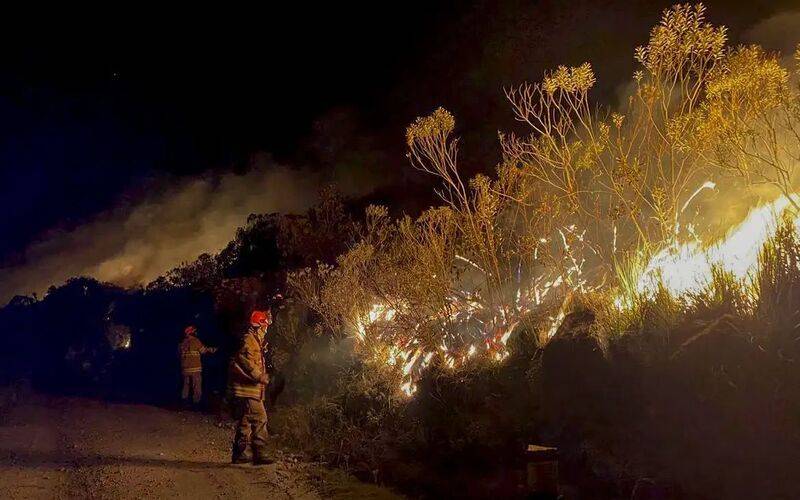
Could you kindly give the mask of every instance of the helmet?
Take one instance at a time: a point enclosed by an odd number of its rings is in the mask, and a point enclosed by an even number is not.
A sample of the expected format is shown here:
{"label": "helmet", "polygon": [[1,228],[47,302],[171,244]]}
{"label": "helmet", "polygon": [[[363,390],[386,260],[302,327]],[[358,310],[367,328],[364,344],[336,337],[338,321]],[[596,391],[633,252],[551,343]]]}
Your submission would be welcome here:
{"label": "helmet", "polygon": [[252,312],[250,319],[250,323],[255,326],[259,326],[266,325],[271,323],[272,317],[270,311],[262,311],[256,310]]}
{"label": "helmet", "polygon": [[187,335],[191,335],[196,333],[197,331],[196,327],[193,325],[189,325],[184,329],[184,333]]}

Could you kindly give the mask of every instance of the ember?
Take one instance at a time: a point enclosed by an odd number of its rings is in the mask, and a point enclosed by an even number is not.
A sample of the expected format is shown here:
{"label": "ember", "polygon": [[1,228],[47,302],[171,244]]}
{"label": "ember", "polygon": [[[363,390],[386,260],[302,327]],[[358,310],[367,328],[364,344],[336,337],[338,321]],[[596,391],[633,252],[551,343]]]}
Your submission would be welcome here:
{"label": "ember", "polygon": [[[588,96],[596,80],[591,64],[547,72],[541,82],[509,88],[506,93],[517,120],[530,128],[530,135],[500,134],[504,159],[494,180],[479,175],[467,183],[459,174],[455,118],[442,107],[409,125],[406,136],[411,164],[439,181],[437,192],[445,205],[427,211],[417,219],[390,220],[384,208],[371,207],[360,242],[341,258],[337,269],[310,269],[289,278],[295,288],[322,315],[357,338],[366,358],[400,370],[402,392],[413,394],[420,375],[436,360],[457,371],[477,357],[500,362],[509,357],[508,341],[518,328],[536,330],[542,346],[554,335],[576,296],[594,292],[607,293],[618,310],[625,310],[663,290],[683,299],[709,286],[715,268],[745,285],[752,279],[762,247],[774,235],[784,216],[800,226],[798,195],[794,193],[800,142],[792,131],[800,128],[796,90],[788,86],[788,74],[773,56],[754,46],[729,51],[725,29],[706,22],[704,6],[680,5],[666,11],[662,23],[653,30],[649,43],[635,51],[641,67],[634,75],[632,95],[621,109],[597,114]],[[757,202],[742,221],[731,220],[714,238],[704,214],[713,202],[719,207],[726,197],[740,199],[757,189],[767,203]]]}

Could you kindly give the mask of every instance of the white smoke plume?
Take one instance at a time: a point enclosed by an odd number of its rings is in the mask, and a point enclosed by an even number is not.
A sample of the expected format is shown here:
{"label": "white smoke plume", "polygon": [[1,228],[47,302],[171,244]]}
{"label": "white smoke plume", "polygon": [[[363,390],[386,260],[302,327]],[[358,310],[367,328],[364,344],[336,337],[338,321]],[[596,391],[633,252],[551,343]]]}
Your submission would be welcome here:
{"label": "white smoke plume", "polygon": [[786,64],[791,66],[791,58],[800,39],[800,10],[790,10],[781,12],[758,22],[746,31],[743,36],[743,42],[748,43],[756,43],[771,51],[777,51],[781,53]]}
{"label": "white smoke plume", "polygon": [[309,170],[300,170],[267,164],[262,158],[245,174],[225,173],[184,180],[159,190],[133,206],[104,213],[73,230],[50,233],[26,249],[23,265],[0,269],[0,304],[4,304],[14,295],[36,293],[41,296],[51,285],[57,285],[74,276],[87,276],[125,286],[144,284],[183,262],[190,262],[204,252],[214,253],[225,247],[234,236],[237,228],[245,223],[247,216],[253,213],[302,213],[314,203],[321,187],[332,181],[346,195],[356,196],[368,194],[378,183],[361,173],[344,169],[336,172],[337,178],[331,179]]}

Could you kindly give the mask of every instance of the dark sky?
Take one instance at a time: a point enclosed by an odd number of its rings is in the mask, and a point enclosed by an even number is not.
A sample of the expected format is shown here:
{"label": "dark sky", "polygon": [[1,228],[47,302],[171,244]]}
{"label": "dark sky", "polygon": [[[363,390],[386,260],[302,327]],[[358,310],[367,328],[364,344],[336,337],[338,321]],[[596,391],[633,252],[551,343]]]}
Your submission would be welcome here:
{"label": "dark sky", "polygon": [[[345,159],[385,173],[394,181],[375,196],[404,209],[413,210],[430,201],[431,186],[409,168],[403,155],[403,128],[414,118],[442,104],[455,113],[464,142],[464,167],[467,172],[490,171],[497,159],[496,130],[513,127],[512,116],[502,97],[503,86],[540,78],[543,71],[560,64],[594,63],[599,83],[594,97],[613,103],[618,88],[634,71],[633,47],[646,41],[647,33],[669,1],[522,1],[502,0],[493,2],[439,1],[371,2],[360,5],[337,2],[295,2],[289,7],[169,11],[117,4],[114,11],[50,12],[47,21],[5,18],[0,56],[0,267],[24,264],[25,247],[57,230],[69,230],[104,212],[141,199],[171,181],[214,171],[245,171],[252,154],[264,151],[283,163],[326,171]],[[730,26],[733,39],[759,21],[800,2],[755,0],[747,2],[707,1],[711,21]]]}
{"label": "dark sky", "polygon": [[0,208],[5,215],[0,222],[0,257],[6,261],[45,229],[77,223],[119,201],[122,194],[135,198],[153,176],[194,174],[209,169],[246,165],[247,156],[260,149],[282,157],[293,157],[301,140],[310,134],[314,117],[339,104],[361,108],[380,104],[380,91],[391,86],[403,69],[418,57],[417,50],[423,44],[414,33],[425,35],[436,20],[407,3],[388,10],[347,7],[336,2],[327,7],[298,3],[297,7],[218,12],[121,12],[97,20],[74,13],[45,25],[28,26],[4,37],[0,78]]}

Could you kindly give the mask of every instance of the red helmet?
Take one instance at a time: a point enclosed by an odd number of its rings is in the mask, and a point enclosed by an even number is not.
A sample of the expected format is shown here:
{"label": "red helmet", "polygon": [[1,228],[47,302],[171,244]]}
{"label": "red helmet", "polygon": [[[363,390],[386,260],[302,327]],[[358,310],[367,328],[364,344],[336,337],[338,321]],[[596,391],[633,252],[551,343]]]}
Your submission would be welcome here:
{"label": "red helmet", "polygon": [[268,325],[271,321],[272,317],[270,311],[262,311],[256,310],[251,313],[250,322],[251,324],[257,326]]}
{"label": "red helmet", "polygon": [[189,325],[184,329],[184,333],[187,335],[191,335],[196,333],[197,330],[195,326],[193,325]]}

